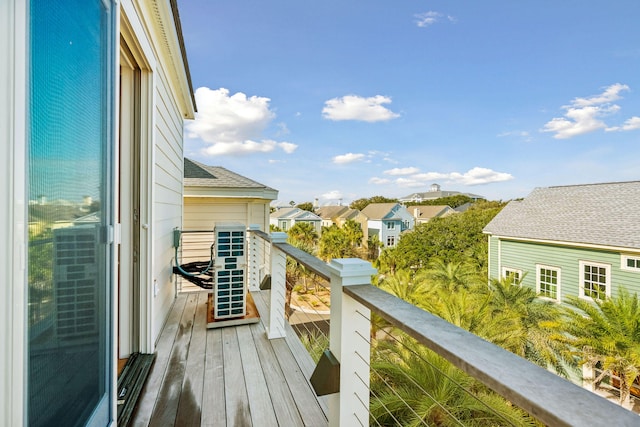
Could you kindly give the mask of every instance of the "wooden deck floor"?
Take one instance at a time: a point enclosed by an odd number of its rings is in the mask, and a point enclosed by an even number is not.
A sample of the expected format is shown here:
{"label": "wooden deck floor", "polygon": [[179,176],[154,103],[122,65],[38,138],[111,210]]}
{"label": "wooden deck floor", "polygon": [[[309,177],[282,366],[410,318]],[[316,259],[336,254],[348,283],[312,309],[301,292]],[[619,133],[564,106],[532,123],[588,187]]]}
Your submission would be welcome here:
{"label": "wooden deck floor", "polygon": [[[326,398],[317,398],[308,381],[315,364],[289,326],[286,338],[268,340],[263,322],[246,325],[206,330],[206,292],[179,294],[157,344],[157,358],[138,403],[132,424],[136,426],[230,426],[328,426]],[[267,291],[253,293],[254,299],[263,319],[268,319],[266,308]]]}

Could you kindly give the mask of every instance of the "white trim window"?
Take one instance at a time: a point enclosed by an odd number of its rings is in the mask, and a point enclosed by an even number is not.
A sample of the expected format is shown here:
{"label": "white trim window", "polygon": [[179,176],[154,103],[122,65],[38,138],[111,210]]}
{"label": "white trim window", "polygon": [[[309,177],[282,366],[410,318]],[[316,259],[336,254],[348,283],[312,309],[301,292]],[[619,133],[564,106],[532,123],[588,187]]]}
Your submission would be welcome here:
{"label": "white trim window", "polygon": [[390,221],[386,223],[387,225],[387,229],[391,230],[394,229],[395,229],[395,222],[391,221]]}
{"label": "white trim window", "polygon": [[561,301],[561,294],[560,290],[561,286],[561,270],[560,268],[537,264],[536,267],[536,291],[539,296],[557,301]]}
{"label": "white trim window", "polygon": [[621,254],[621,269],[625,270],[630,271],[640,272],[640,256],[636,255],[629,255]]}
{"label": "white trim window", "polygon": [[387,247],[394,247],[396,243],[396,241],[395,236],[388,236],[387,239]]}
{"label": "white trim window", "polygon": [[611,265],[586,261],[579,261],[580,289],[580,297],[589,299],[594,298],[599,300],[603,300],[611,295]]}
{"label": "white trim window", "polygon": [[511,279],[513,285],[521,285],[521,281],[523,277],[522,270],[508,267],[502,267],[502,278],[505,279]]}

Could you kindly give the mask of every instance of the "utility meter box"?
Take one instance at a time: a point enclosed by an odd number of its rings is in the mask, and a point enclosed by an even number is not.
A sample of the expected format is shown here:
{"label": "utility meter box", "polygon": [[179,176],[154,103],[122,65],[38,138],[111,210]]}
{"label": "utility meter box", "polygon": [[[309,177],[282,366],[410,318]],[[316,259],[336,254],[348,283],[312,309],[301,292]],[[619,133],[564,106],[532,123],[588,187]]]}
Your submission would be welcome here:
{"label": "utility meter box", "polygon": [[213,297],[214,309],[214,319],[226,319],[245,316],[246,311],[247,289],[247,256],[246,227],[240,223],[219,223],[214,226],[215,250],[215,264]]}

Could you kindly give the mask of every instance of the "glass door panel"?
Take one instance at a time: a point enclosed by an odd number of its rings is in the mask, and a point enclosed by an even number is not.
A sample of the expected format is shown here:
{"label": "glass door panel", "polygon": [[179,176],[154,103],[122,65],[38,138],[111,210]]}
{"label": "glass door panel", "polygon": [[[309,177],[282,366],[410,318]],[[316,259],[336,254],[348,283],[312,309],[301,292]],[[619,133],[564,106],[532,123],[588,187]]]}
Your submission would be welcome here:
{"label": "glass door panel", "polygon": [[28,295],[28,376],[27,417],[29,426],[62,426],[107,425],[111,418],[112,381],[111,366],[111,285],[110,234],[112,202],[111,178],[113,86],[113,19],[111,5],[101,0],[31,0],[30,5],[30,40],[28,184],[29,208]]}

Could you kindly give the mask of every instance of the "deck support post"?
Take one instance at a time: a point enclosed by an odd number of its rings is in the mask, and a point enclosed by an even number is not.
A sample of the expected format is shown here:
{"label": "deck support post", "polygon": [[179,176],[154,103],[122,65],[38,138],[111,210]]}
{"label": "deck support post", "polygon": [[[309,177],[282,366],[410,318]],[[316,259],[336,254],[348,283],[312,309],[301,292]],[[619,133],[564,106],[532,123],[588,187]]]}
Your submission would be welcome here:
{"label": "deck support post", "polygon": [[275,244],[286,242],[288,235],[283,232],[275,232],[271,234],[271,242],[272,244],[270,253],[271,261],[271,270],[270,315],[268,333],[268,339],[285,337],[285,310],[286,288],[286,253],[279,249]]}
{"label": "deck support post", "polygon": [[260,267],[264,255],[260,250],[261,239],[254,233],[251,231],[258,231],[261,227],[255,223],[248,226],[248,249],[249,247],[248,256],[248,290],[252,292],[259,291],[260,279],[259,275]]}
{"label": "deck support post", "polygon": [[370,332],[371,328],[370,317],[370,310],[366,307],[342,292],[343,287],[352,285],[371,284],[371,276],[377,273],[370,263],[359,259],[333,259],[330,264],[331,276],[331,309],[330,332],[330,350],[340,363],[340,392],[329,396],[329,426],[334,427],[342,426],[369,425]]}

